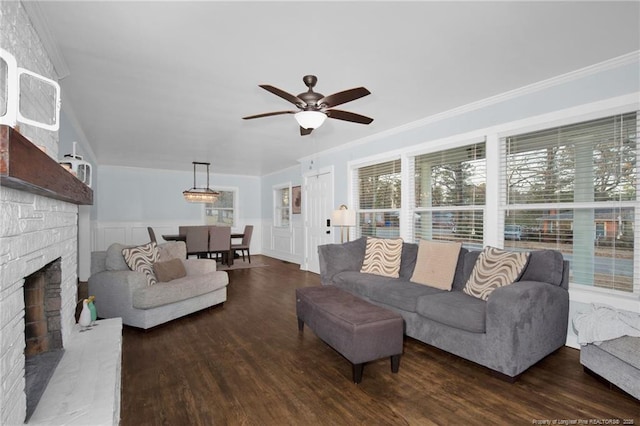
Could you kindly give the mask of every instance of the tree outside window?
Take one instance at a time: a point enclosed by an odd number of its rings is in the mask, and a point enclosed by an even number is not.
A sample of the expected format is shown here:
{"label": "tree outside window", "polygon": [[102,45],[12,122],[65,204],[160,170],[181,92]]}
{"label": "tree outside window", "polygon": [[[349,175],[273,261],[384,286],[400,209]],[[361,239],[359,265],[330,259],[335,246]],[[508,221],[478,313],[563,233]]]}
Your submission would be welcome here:
{"label": "tree outside window", "polygon": [[205,212],[206,222],[208,225],[223,226],[228,226],[233,227],[235,219],[234,200],[235,202],[235,191],[225,190],[227,191],[219,191],[220,194],[217,200],[213,203],[205,203]]}

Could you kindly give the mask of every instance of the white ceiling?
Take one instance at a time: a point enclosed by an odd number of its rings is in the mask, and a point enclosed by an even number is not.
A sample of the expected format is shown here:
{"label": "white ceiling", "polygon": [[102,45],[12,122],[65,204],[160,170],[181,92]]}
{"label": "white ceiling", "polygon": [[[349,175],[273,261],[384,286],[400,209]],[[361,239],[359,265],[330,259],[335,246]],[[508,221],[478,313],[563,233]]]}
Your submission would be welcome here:
{"label": "white ceiling", "polygon": [[[38,3],[70,73],[62,80],[63,108],[71,106],[100,164],[183,170],[191,170],[191,161],[210,161],[212,173],[262,175],[295,165],[297,159],[409,123],[413,121],[640,49],[640,2],[391,2],[369,1],[343,2],[270,2],[53,2]],[[301,78],[306,74],[318,75],[317,91],[325,95],[363,85],[373,94],[338,107],[374,118],[369,126],[329,119],[309,136],[301,137],[293,116],[284,115],[245,121],[240,117],[266,112],[292,109],[289,103],[257,86],[268,83],[295,95],[306,90]]]}

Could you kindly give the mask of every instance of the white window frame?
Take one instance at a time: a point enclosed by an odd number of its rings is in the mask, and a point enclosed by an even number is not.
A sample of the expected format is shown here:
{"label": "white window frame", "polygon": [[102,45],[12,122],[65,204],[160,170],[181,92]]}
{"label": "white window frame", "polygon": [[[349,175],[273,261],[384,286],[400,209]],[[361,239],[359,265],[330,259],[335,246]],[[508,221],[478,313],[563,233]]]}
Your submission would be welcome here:
{"label": "white window frame", "polygon": [[[399,216],[399,237],[406,240],[403,236],[403,211],[406,195],[405,182],[407,182],[407,177],[405,174],[405,163],[406,159],[400,154],[400,150],[395,152],[372,156],[367,158],[348,162],[348,182],[349,208],[353,208],[356,212],[356,238],[362,236],[359,217],[361,212],[374,213],[379,213],[398,212]],[[401,205],[396,209],[371,209],[361,210],[359,204],[358,169],[378,164],[401,160]]]}
{"label": "white window frame", "polygon": [[[290,181],[272,186],[273,200],[273,227],[279,229],[291,229],[292,223],[292,184]],[[280,195],[283,190],[287,190],[289,194],[289,206],[282,205]],[[286,225],[282,225],[281,219],[283,210],[288,210],[288,222]]]}
{"label": "white window frame", "polygon": [[[406,241],[411,241],[412,208],[409,195],[413,189],[413,180],[406,165],[412,156],[433,152],[470,144],[479,138],[484,138],[486,142],[487,178],[485,213],[484,239],[483,244],[498,247],[504,247],[504,211],[500,203],[500,140],[510,135],[530,132],[640,110],[640,92],[636,92],[598,101],[509,122],[502,123],[439,139],[430,140],[405,148],[393,150],[347,163],[349,203],[357,209],[357,187],[353,186],[357,168],[381,162],[390,161],[398,158],[402,158],[402,199],[400,229],[400,236]],[[572,283],[570,283],[571,300],[582,303],[607,303],[622,309],[634,311],[640,310],[640,268],[635,268],[633,281],[634,285],[633,293],[624,292]],[[640,263],[640,200],[636,200],[635,205],[634,261]]]}
{"label": "white window frame", "polygon": [[[633,263],[639,265],[640,253],[640,179],[637,179],[636,200],[632,201],[604,201],[553,203],[519,204],[507,204],[506,185],[502,185],[506,179],[503,168],[504,164],[500,164],[497,168],[500,172],[499,178],[501,182],[498,221],[500,232],[500,247],[504,247],[504,230],[505,218],[507,211],[544,209],[571,210],[630,207],[635,209]],[[520,128],[513,128],[495,135],[500,147],[499,158],[505,145],[505,140],[510,136],[577,124],[583,122],[636,112],[638,123],[640,123],[640,102],[636,101],[635,103],[622,103],[618,106],[612,108],[592,109],[593,105],[585,106],[582,113],[578,108],[576,114],[571,114],[566,111],[558,113],[558,118],[552,122],[536,121]],[[635,266],[632,281],[632,292],[575,283],[570,284],[573,288],[577,288],[583,291],[595,291],[597,295],[602,291],[625,298],[629,295],[640,299],[640,268]],[[637,152],[638,160],[640,160],[640,148]]]}
{"label": "white window frame", "polygon": [[[409,185],[402,185],[407,187],[408,194],[406,198],[405,209],[406,215],[404,236],[405,241],[417,242],[414,231],[414,224],[413,219],[416,214],[427,212],[450,211],[474,211],[481,212],[483,216],[483,240],[482,244],[484,244],[484,230],[487,224],[486,211],[486,205],[443,206],[425,207],[417,207],[417,201],[415,198],[415,161],[416,157],[467,147],[478,144],[485,144],[485,162],[487,163],[485,175],[485,185],[488,178],[489,172],[488,167],[487,152],[485,136],[465,134],[436,141],[426,149],[411,152],[406,158],[406,174]],[[464,244],[470,248],[478,249],[473,243]],[[485,202],[486,202],[488,194],[485,194]]]}
{"label": "white window frame", "polygon": [[[230,227],[235,230],[238,226],[239,216],[238,208],[239,202],[238,203],[239,195],[239,187],[233,187],[218,186],[214,187],[210,187],[215,191],[233,192],[233,204],[232,211],[233,223]],[[207,209],[211,209],[208,204],[204,204],[204,208],[203,212],[205,221],[205,223],[209,223],[208,222],[207,218],[211,216],[207,214]],[[211,210],[229,210],[229,208],[214,208]]]}

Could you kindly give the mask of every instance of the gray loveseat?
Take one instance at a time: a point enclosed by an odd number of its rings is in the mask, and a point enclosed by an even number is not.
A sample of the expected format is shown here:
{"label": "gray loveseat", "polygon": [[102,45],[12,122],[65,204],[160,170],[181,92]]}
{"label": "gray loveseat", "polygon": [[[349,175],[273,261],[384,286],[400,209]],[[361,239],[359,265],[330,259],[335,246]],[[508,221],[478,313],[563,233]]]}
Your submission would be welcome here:
{"label": "gray loveseat", "polygon": [[181,259],[187,275],[167,282],[162,282],[149,286],[144,272],[131,271],[123,259],[122,250],[125,246],[117,243],[110,246],[107,251],[92,252],[91,275],[88,281],[88,294],[96,296],[96,305],[99,317],[104,318],[121,317],[124,324],[140,328],[147,329],[208,307],[220,304],[226,301],[227,294],[228,274],[223,271],[216,271],[216,262],[208,259],[186,259],[186,247],[184,242],[170,242],[158,245],[159,261],[167,261],[173,259]]}
{"label": "gray loveseat", "polygon": [[403,243],[399,278],[390,278],[360,272],[366,248],[366,237],[347,243],[318,246],[322,285],[334,285],[373,303],[399,313],[404,318],[406,335],[489,368],[501,378],[512,381],[533,364],[564,345],[567,338],[569,302],[568,286],[569,266],[559,251],[547,250],[532,252],[527,265],[518,282],[496,289],[487,301],[467,295],[462,291],[480,252],[462,248],[459,255],[452,290],[448,291],[410,282],[416,262],[418,244]]}

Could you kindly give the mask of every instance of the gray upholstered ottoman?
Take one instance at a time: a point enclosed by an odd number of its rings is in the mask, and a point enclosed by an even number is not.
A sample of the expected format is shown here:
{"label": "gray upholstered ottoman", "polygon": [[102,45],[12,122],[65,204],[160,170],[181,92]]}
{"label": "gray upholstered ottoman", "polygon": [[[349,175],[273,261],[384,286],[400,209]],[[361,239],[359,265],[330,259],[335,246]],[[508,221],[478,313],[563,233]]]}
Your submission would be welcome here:
{"label": "gray upholstered ottoman", "polygon": [[296,289],[296,305],[299,331],[302,332],[305,324],[311,328],[317,336],[352,363],[353,382],[361,383],[364,363],[386,357],[391,357],[391,371],[397,374],[403,347],[403,319],[399,314],[371,304],[349,293],[332,286],[316,286]]}

